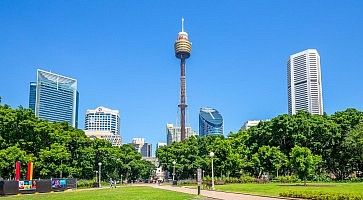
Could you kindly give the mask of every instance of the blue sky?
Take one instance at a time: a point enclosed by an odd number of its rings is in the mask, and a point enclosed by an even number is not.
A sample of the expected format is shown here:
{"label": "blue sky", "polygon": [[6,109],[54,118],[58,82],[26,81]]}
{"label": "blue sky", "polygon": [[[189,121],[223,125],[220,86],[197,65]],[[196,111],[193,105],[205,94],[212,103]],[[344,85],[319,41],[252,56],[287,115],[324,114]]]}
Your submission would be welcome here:
{"label": "blue sky", "polygon": [[95,108],[100,105],[121,111],[121,133],[125,142],[130,142],[132,137],[143,137],[154,144],[159,141],[166,141],[165,124],[177,120],[177,107],[179,95],[179,62],[174,56],[173,45],[180,27],[180,18],[184,16],[186,29],[193,44],[192,56],[187,61],[187,82],[188,120],[194,129],[198,131],[198,114],[200,106],[208,106],[218,109],[224,118],[225,133],[238,130],[246,120],[271,118],[280,114],[287,113],[286,64],[289,55],[310,48],[316,48],[320,52],[322,71],[324,109],[328,114],[351,107],[362,109],[363,23],[363,1],[186,1],[27,1],[1,0],[0,8],[0,95],[5,103],[15,107],[21,105],[28,107],[29,82],[35,80],[37,67],[77,79],[80,96],[79,120],[80,128],[84,128],[84,114],[86,109]]}

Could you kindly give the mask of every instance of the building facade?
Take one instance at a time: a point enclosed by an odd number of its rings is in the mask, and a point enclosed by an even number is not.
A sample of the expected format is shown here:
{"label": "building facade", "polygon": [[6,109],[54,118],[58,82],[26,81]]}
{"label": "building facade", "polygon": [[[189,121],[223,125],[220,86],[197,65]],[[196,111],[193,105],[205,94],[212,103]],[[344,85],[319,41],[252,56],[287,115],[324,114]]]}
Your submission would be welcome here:
{"label": "building facade", "polygon": [[323,106],[322,87],[321,76],[320,57],[316,49],[307,49],[307,50],[291,55],[287,63],[288,103],[288,110],[289,114],[296,114],[296,112],[302,110],[308,112],[312,114],[316,114],[323,115]]}
{"label": "building facade", "polygon": [[215,109],[207,107],[200,109],[199,118],[199,136],[214,135],[223,135],[223,119],[220,113]]}
{"label": "building facade", "polygon": [[103,139],[109,141],[112,145],[113,146],[118,146],[118,147],[122,145],[122,139],[120,135],[118,135],[114,134],[109,131],[103,131],[89,130],[85,130],[85,135],[92,139],[98,138],[99,139]]}
{"label": "building facade", "polygon": [[57,74],[38,69],[37,72],[37,78],[36,82],[30,82],[29,104],[29,108],[33,110],[36,116],[42,119],[54,122],[66,122],[72,126],[76,128],[78,127],[78,103],[79,95],[77,89],[77,80],[72,78],[67,77]]}
{"label": "building facade", "polygon": [[143,138],[133,138],[131,143],[134,147],[137,152],[141,153],[142,157],[152,157],[152,144],[145,142],[145,139]]}
{"label": "building facade", "polygon": [[85,130],[100,131],[108,131],[114,134],[119,135],[120,135],[120,117],[119,110],[114,110],[101,106],[94,109],[89,109],[86,111],[85,118]]}
{"label": "building facade", "polygon": [[[167,141],[167,145],[169,145],[173,143],[174,142],[180,142],[181,140],[181,128],[180,126],[176,126],[173,124],[169,123],[166,125]],[[194,132],[190,126],[186,126],[188,127],[185,127],[186,133],[186,138],[197,135],[197,134],[195,131]]]}
{"label": "building facade", "polygon": [[245,122],[241,129],[244,130],[246,130],[254,126],[256,126],[262,121],[260,120],[249,120]]}
{"label": "building facade", "polygon": [[158,142],[156,146],[156,150],[160,148],[160,147],[167,146],[167,143],[159,142]]}
{"label": "building facade", "polygon": [[120,132],[120,117],[119,110],[114,110],[101,106],[100,106],[95,109],[87,109],[85,116],[85,132],[87,136],[91,137],[95,137],[107,140],[107,141],[111,142],[113,146],[122,146],[122,140]]}
{"label": "building facade", "polygon": [[144,143],[144,144],[141,149],[141,153],[143,157],[152,157],[152,144],[148,143]]}

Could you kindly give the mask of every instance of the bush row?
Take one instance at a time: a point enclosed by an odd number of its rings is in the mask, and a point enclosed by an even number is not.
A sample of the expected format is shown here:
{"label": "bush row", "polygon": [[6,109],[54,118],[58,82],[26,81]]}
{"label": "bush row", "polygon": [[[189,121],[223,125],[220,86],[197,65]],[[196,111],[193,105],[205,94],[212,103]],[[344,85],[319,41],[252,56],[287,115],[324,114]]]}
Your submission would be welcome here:
{"label": "bush row", "polygon": [[288,192],[283,192],[279,194],[279,195],[283,197],[300,198],[304,199],[323,200],[363,200],[363,195],[359,194],[341,193],[330,193],[322,192],[302,191],[286,191]]}
{"label": "bush row", "polygon": [[[77,181],[77,188],[93,188],[95,183],[96,185],[97,183],[93,180],[89,180],[81,179]],[[103,186],[108,185],[110,184],[107,182],[101,182],[102,187]]]}

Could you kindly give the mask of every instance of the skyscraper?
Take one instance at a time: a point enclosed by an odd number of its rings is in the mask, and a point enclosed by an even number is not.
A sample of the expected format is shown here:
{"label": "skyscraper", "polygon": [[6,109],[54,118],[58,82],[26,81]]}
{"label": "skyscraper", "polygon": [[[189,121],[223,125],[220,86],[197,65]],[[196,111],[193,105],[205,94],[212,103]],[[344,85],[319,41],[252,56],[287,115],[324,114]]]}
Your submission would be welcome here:
{"label": "skyscraper", "polygon": [[101,106],[94,109],[89,109],[86,111],[85,118],[85,130],[100,131],[108,131],[114,134],[120,135],[120,118],[119,111],[117,110],[112,110],[108,108]]}
{"label": "skyscraper", "polygon": [[104,139],[112,143],[113,146],[122,146],[122,139],[120,133],[120,116],[118,110],[112,110],[108,108],[101,106],[95,109],[87,109],[85,117],[85,132],[87,136],[91,137],[95,137],[99,138]]}
{"label": "skyscraper", "polygon": [[152,144],[148,143],[144,143],[144,144],[141,149],[141,153],[143,157],[152,157]]}
{"label": "skyscraper", "polygon": [[323,115],[323,108],[322,85],[321,78],[320,57],[316,49],[307,49],[307,50],[291,55],[288,61],[287,66],[288,100],[288,108],[289,114],[296,114],[297,111],[302,110],[306,111],[312,114],[316,114]]}
{"label": "skyscraper", "polygon": [[[174,126],[174,124],[168,124],[166,125],[167,141],[167,145],[169,145],[174,142],[180,142],[181,140],[181,127],[179,126]],[[190,126],[186,126],[188,127],[185,127],[186,133],[186,138],[197,135],[198,134],[194,131],[192,129]]]}
{"label": "skyscraper", "polygon": [[141,153],[142,157],[152,157],[152,144],[145,142],[145,139],[143,138],[133,138],[131,143],[134,147],[137,152]]}
{"label": "skyscraper", "polygon": [[187,105],[186,102],[186,83],[185,64],[185,60],[190,57],[191,47],[191,43],[189,40],[187,32],[184,32],[184,18],[182,18],[182,31],[178,33],[177,39],[174,44],[175,54],[176,57],[181,60],[180,65],[181,72],[180,77],[180,102],[178,106],[180,109],[181,118],[180,116],[181,132],[181,140],[187,139],[186,138],[186,133],[185,124],[186,119],[185,115]]}
{"label": "skyscraper", "polygon": [[213,135],[217,135],[218,134],[223,135],[223,119],[220,113],[215,109],[207,107],[200,109],[199,118],[199,136]]}
{"label": "skyscraper", "polygon": [[34,111],[35,115],[42,119],[54,122],[67,122],[73,127],[77,128],[78,124],[78,101],[77,80],[72,78],[67,77],[57,74],[38,69],[37,72],[37,78],[36,82],[30,82],[29,107]]}

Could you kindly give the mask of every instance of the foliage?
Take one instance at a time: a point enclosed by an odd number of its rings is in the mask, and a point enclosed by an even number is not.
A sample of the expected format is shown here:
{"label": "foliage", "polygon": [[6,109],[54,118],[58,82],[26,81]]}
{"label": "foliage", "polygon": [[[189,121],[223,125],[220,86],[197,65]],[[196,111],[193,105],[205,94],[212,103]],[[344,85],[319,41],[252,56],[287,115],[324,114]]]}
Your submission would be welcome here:
{"label": "foliage", "polygon": [[359,194],[341,193],[331,193],[321,192],[303,191],[286,191],[288,192],[283,192],[279,194],[280,196],[285,197],[307,199],[326,200],[363,200],[363,194]]}
{"label": "foliage", "polygon": [[[211,176],[211,159],[208,153],[212,151],[216,154],[213,159],[215,176],[240,178],[240,176],[249,175],[259,178],[268,176],[271,180],[280,175],[286,176],[297,175],[302,179],[329,181],[327,174],[336,180],[346,180],[353,174],[359,177],[363,177],[363,112],[352,108],[329,115],[312,115],[306,112],[299,112],[295,115],[280,115],[268,121],[261,122],[256,126],[245,130],[241,130],[226,137],[220,136],[192,137],[181,142],[172,144],[158,149],[156,153],[162,167],[171,174],[173,170],[173,161],[176,161],[175,168],[177,179],[192,179],[198,167],[205,171],[205,176]],[[301,147],[301,152],[296,150],[292,153],[295,146]]]}
{"label": "foliage", "polygon": [[304,180],[306,186],[306,181],[309,176],[313,175],[315,171],[317,166],[321,160],[321,156],[316,156],[311,153],[310,149],[303,147],[295,146],[292,150],[290,154],[291,159],[290,160],[291,165],[293,169],[299,177],[299,178]]}
{"label": "foliage", "polygon": [[26,165],[28,161],[34,161],[34,178],[66,177],[71,176],[75,178],[93,179],[98,168],[98,162],[102,163],[102,180],[108,180],[109,178],[120,179],[121,175],[127,180],[134,180],[148,178],[151,176],[155,167],[152,163],[141,159],[141,154],[135,151],[133,147],[129,145],[123,145],[120,147],[112,147],[108,141],[97,139],[93,140],[87,137],[83,131],[74,128],[65,123],[54,123],[38,119],[31,110],[22,108],[13,109],[6,105],[0,105],[0,177],[5,178],[9,178],[13,177],[14,165],[16,161],[22,162],[22,174],[25,175]]}
{"label": "foliage", "polygon": [[301,181],[297,176],[293,175],[294,176],[282,176],[276,177],[273,181],[273,182],[286,183],[297,183]]}

